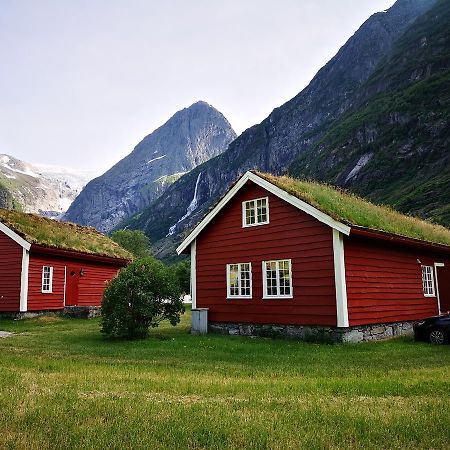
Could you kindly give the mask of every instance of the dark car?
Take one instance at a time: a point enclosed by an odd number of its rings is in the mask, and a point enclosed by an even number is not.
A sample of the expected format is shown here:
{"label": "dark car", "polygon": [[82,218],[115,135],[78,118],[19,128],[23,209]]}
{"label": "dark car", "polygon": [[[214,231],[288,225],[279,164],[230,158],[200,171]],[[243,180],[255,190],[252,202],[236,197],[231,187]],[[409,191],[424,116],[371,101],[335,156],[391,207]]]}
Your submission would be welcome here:
{"label": "dark car", "polygon": [[417,322],[413,324],[415,339],[417,341],[426,341],[435,344],[445,344],[449,343],[450,331],[450,314],[445,314],[443,315],[437,316],[425,319]]}

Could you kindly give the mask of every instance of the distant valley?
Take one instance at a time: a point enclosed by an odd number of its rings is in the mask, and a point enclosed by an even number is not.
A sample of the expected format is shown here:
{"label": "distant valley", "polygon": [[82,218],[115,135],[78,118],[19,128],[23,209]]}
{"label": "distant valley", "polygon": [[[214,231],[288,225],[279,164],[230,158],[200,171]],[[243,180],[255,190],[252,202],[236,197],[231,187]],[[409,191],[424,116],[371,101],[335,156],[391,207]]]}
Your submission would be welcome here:
{"label": "distant valley", "polygon": [[4,208],[17,209],[53,218],[60,218],[94,174],[89,172],[48,165],[32,164],[25,162],[6,154],[0,154],[0,207]]}

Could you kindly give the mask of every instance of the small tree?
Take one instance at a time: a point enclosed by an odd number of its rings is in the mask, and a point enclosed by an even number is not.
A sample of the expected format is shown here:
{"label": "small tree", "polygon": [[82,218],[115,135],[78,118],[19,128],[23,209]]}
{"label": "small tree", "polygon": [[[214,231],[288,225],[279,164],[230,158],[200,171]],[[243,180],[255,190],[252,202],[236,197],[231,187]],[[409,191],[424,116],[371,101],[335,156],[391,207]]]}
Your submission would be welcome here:
{"label": "small tree", "polygon": [[180,320],[180,316],[184,311],[184,307],[180,297],[180,288],[176,279],[170,272],[167,266],[151,257],[147,257],[134,262],[121,271],[118,276],[108,283],[103,294],[101,330],[107,337],[117,337],[134,339],[147,337],[150,327],[156,327],[164,320],[168,320],[174,327]]}
{"label": "small tree", "polygon": [[149,238],[145,235],[143,231],[139,230],[119,230],[112,232],[111,239],[130,252],[137,258],[144,258],[152,255]]}
{"label": "small tree", "polygon": [[182,294],[189,294],[190,290],[190,260],[186,259],[171,266],[178,281],[180,288]]}

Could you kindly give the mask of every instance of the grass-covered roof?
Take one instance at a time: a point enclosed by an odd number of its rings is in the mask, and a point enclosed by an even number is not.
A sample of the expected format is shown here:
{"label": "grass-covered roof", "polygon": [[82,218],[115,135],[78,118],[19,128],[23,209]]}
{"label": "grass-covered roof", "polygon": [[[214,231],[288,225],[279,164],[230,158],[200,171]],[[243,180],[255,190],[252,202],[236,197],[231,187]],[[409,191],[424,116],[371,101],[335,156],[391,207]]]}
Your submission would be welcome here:
{"label": "grass-covered roof", "polygon": [[128,259],[133,259],[131,254],[109,238],[92,227],[84,227],[71,223],[65,222],[61,222],[38,216],[34,214],[25,213],[4,209],[0,209],[0,221],[18,234],[31,244],[36,244],[48,247],[110,257]]}
{"label": "grass-covered roof", "polygon": [[286,176],[276,176],[265,173],[255,172],[255,174],[290,194],[311,205],[336,220],[349,225],[364,227],[405,237],[450,246],[450,230],[442,226],[433,224],[415,217],[404,215],[387,206],[376,205],[358,196],[338,188],[316,182],[296,179]]}

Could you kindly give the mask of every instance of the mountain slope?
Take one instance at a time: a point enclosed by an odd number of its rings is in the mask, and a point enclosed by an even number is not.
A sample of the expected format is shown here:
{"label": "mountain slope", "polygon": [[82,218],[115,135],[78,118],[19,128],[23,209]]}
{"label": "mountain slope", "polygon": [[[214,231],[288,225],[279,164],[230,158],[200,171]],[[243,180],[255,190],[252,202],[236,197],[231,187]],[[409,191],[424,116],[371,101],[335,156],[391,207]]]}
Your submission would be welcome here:
{"label": "mountain slope", "polygon": [[221,113],[205,102],[199,102],[178,112],[162,126],[143,139],[128,156],[120,161],[103,175],[90,182],[76,199],[65,215],[66,219],[84,225],[91,225],[102,231],[108,232],[123,220],[147,206],[184,173],[188,172],[198,165],[223,152],[236,135],[229,123]]}
{"label": "mountain slope", "polygon": [[[203,165],[183,177],[166,191],[160,199],[126,224],[131,227],[143,229],[152,239],[160,241],[156,244],[158,254],[163,257],[172,253],[174,244],[185,230],[191,227],[195,222],[226,190],[231,183],[244,171],[255,168],[277,174],[284,172],[299,155],[320,139],[326,129],[352,107],[357,90],[368,80],[378,65],[390,52],[394,43],[413,22],[433,5],[434,0],[400,0],[386,12],[376,14],[369,18],[325,67],[320,70],[308,86],[294,98],[274,111],[262,123],[247,130],[233,142],[225,153]],[[173,234],[165,237],[170,230]],[[192,201],[197,206],[193,210]]]}
{"label": "mountain slope", "polygon": [[435,7],[417,21],[398,42],[390,55],[361,88],[358,94],[358,106],[331,127],[319,142],[303,153],[290,169],[290,173],[299,177],[309,177],[346,187],[374,201],[389,204],[401,211],[433,220],[450,227],[450,110],[450,2],[440,0]]}
{"label": "mountain slope", "polygon": [[72,202],[92,176],[89,172],[79,172],[69,169],[50,166],[31,164],[5,154],[0,154],[0,208],[17,209],[50,217],[59,217],[65,212]]}

